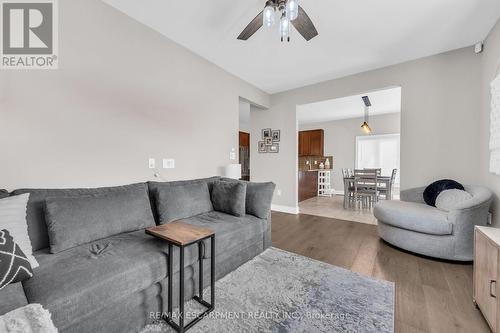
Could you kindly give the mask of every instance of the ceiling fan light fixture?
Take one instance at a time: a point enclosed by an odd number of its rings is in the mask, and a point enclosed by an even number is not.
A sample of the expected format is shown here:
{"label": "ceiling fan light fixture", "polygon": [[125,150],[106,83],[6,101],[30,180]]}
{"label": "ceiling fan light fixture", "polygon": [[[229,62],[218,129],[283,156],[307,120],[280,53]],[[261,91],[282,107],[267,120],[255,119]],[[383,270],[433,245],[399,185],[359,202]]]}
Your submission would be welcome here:
{"label": "ceiling fan light fixture", "polygon": [[295,20],[298,16],[299,8],[299,0],[288,0],[286,6],[286,13],[289,20],[291,21]]}
{"label": "ceiling fan light fixture", "polygon": [[290,40],[290,21],[286,15],[287,14],[283,13],[280,22],[280,33],[282,43],[285,40],[289,42]]}
{"label": "ceiling fan light fixture", "polygon": [[263,11],[263,21],[265,26],[267,27],[271,27],[274,25],[275,21],[275,15],[276,17],[275,11],[275,7],[272,2],[273,1],[268,1],[267,0],[266,5]]}

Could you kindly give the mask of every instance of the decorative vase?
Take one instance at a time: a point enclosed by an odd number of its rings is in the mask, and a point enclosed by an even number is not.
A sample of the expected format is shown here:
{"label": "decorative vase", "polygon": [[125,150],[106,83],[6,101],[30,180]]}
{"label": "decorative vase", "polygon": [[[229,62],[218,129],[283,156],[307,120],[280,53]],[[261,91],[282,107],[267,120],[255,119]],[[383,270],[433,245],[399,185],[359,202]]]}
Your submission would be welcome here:
{"label": "decorative vase", "polygon": [[328,158],[327,158],[325,162],[325,167],[326,169],[330,169],[330,162]]}

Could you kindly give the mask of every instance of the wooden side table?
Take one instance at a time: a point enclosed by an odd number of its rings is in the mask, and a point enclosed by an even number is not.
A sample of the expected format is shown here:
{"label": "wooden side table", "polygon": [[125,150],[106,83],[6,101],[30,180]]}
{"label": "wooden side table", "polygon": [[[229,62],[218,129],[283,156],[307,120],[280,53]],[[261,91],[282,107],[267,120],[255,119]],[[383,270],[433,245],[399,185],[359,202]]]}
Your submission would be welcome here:
{"label": "wooden side table", "polygon": [[[178,332],[182,333],[191,328],[207,314],[213,310],[215,306],[215,232],[209,229],[191,225],[180,221],[165,224],[145,229],[146,233],[158,238],[162,239],[168,242],[168,248],[169,252],[168,259],[168,309],[165,321]],[[198,243],[199,263],[199,294],[193,298],[207,309],[186,325],[184,325],[184,248],[195,243]],[[173,246],[178,246],[180,251],[180,285],[179,308],[179,324],[175,323],[172,318],[172,297],[173,275]],[[209,303],[203,299],[203,240],[211,238],[211,299]]]}

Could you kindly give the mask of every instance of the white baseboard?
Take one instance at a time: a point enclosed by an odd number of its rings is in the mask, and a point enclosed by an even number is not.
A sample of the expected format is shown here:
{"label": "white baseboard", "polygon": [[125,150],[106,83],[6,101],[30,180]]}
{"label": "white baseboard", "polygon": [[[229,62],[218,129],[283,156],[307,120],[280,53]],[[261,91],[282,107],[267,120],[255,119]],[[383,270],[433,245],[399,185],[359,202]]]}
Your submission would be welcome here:
{"label": "white baseboard", "polygon": [[293,207],[294,206],[287,206],[271,204],[271,210],[274,211],[282,212],[292,214],[299,214],[299,209],[297,206]]}

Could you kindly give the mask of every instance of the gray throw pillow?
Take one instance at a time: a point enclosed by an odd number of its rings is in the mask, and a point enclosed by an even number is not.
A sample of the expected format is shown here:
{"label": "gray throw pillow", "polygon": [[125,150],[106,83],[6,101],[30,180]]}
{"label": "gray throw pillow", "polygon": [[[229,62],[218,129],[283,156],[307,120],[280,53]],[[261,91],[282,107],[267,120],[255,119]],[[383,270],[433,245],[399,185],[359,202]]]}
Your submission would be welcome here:
{"label": "gray throw pillow", "polygon": [[246,207],[245,209],[246,194],[246,190],[247,186],[246,183],[240,182],[234,182],[218,181],[214,183],[211,195],[214,210],[240,217],[245,215]]}
{"label": "gray throw pillow", "polygon": [[246,213],[250,214],[263,219],[267,219],[270,213],[273,196],[276,185],[271,182],[262,183],[248,182],[246,192]]}
{"label": "gray throw pillow", "polygon": [[59,197],[47,198],[45,202],[45,217],[49,234],[50,252],[55,253],[83,244],[114,235],[146,228],[154,225],[154,221],[146,190],[142,193],[135,191],[119,191],[103,194],[73,197]]}
{"label": "gray throw pillow", "polygon": [[198,215],[206,212],[213,211],[213,207],[210,198],[209,188],[206,182],[192,182],[166,186],[161,186],[156,189],[155,196],[156,207],[159,221],[160,224],[168,223],[173,221]]}
{"label": "gray throw pillow", "polygon": [[438,209],[445,211],[450,211],[465,201],[472,199],[472,195],[464,190],[454,189],[444,190],[437,196],[435,204]]}
{"label": "gray throw pillow", "polygon": [[7,190],[1,189],[0,192],[0,199],[4,198],[9,197],[9,192]]}
{"label": "gray throw pillow", "polygon": [[265,182],[261,183],[244,181],[224,177],[220,180],[228,182],[241,182],[247,184],[246,201],[246,213],[263,219],[267,219],[270,213],[271,209],[271,205],[276,185],[272,182]]}

